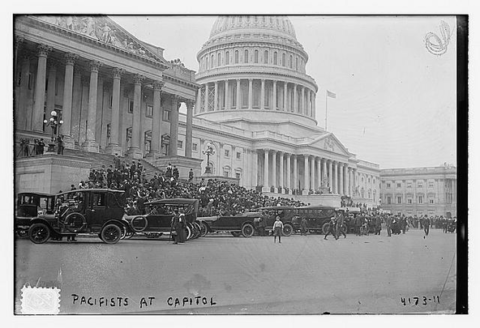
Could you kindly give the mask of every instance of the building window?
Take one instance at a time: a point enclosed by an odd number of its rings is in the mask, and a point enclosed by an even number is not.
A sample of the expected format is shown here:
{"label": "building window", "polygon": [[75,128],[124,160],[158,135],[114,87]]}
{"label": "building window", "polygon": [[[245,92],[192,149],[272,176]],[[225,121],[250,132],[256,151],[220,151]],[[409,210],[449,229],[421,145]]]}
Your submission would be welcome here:
{"label": "building window", "polygon": [[412,183],[411,182],[407,182],[406,188],[407,187],[408,188],[412,188]]}
{"label": "building window", "polygon": [[217,53],[217,66],[221,66],[221,54],[219,53]]}
{"label": "building window", "polygon": [[211,68],[215,67],[214,66],[214,56],[212,53],[211,58]]}
{"label": "building window", "polygon": [[277,52],[274,52],[274,65],[277,65]]}
{"label": "building window", "polygon": [[391,188],[391,184],[389,183],[387,183],[386,186],[386,188]]}
{"label": "building window", "polygon": [[258,63],[258,50],[255,50],[254,55],[254,63]]}
{"label": "building window", "polygon": [[296,71],[300,70],[299,69],[299,61],[297,56],[296,58]]}
{"label": "building window", "polygon": [[408,200],[407,198],[407,203],[410,204],[412,204],[412,200],[410,197]]}
{"label": "building window", "polygon": [[286,56],[284,52],[282,55],[282,66],[285,67],[286,65]]}
{"label": "building window", "polygon": [[177,141],[177,147],[178,149],[182,149],[183,147],[183,141],[179,141],[181,140]]}
{"label": "building window", "polygon": [[401,183],[397,183],[397,188],[401,188]]}
{"label": "building window", "polygon": [[129,98],[128,113],[133,113],[134,103],[134,101],[130,99]]}
{"label": "building window", "polygon": [[391,204],[391,197],[389,196],[387,196],[387,204]]}
{"label": "building window", "polygon": [[208,71],[209,65],[209,59],[207,55],[206,57],[206,61],[205,66]]}
{"label": "building window", "polygon": [[235,52],[235,64],[238,64],[239,60],[239,53],[237,49]]}
{"label": "building window", "polygon": [[197,151],[197,145],[198,147],[197,143],[193,143],[192,148],[193,151]]}
{"label": "building window", "polygon": [[146,110],[146,116],[148,117],[152,117],[153,115],[153,105],[147,105]]}
{"label": "building window", "polygon": [[241,153],[240,152],[236,152],[236,158],[239,159],[241,158]]}
{"label": "building window", "polygon": [[433,188],[434,186],[434,182],[429,182],[428,186],[429,188]]}
{"label": "building window", "polygon": [[423,196],[418,196],[418,203],[421,204],[423,203]]}
{"label": "building window", "polygon": [[163,121],[170,121],[170,115],[171,111],[169,110],[164,110],[163,113]]}
{"label": "building window", "polygon": [[227,149],[225,149],[224,155],[225,157],[229,157],[229,150]]}
{"label": "building window", "polygon": [[429,203],[432,204],[434,204],[434,199],[429,199]]}
{"label": "building window", "polygon": [[292,70],[293,66],[293,57],[294,56],[290,55],[290,67]]}
{"label": "building window", "polygon": [[244,53],[244,63],[248,63],[248,50],[245,50]]}
{"label": "building window", "polygon": [[402,198],[403,197],[399,196],[397,198],[397,204],[401,204],[402,202]]}
{"label": "building window", "polygon": [[268,64],[268,52],[266,49],[264,52],[264,64]]}
{"label": "building window", "polygon": [[418,182],[417,185],[418,188],[423,188],[423,182]]}
{"label": "building window", "polygon": [[236,173],[236,178],[239,179],[241,178],[241,174],[240,173]]}
{"label": "building window", "polygon": [[225,64],[228,65],[229,65],[229,51],[226,52],[225,60]]}

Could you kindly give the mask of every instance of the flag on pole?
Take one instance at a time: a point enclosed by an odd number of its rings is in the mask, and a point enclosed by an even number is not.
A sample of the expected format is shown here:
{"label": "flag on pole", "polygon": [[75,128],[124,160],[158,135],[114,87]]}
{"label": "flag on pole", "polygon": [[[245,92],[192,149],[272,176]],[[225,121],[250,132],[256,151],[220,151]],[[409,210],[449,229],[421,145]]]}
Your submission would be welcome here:
{"label": "flag on pole", "polygon": [[336,98],[336,94],[327,90],[327,96],[332,98]]}

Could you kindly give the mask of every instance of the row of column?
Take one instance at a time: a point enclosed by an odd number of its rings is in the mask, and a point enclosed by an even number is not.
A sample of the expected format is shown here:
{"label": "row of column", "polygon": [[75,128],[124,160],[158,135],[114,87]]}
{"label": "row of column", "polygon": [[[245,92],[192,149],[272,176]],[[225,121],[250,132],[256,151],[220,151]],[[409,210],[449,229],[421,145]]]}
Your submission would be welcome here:
{"label": "row of column", "polygon": [[[207,82],[204,86],[202,98],[202,89],[198,89],[197,102],[198,113],[202,110],[205,112],[212,111],[238,109],[244,108],[253,109],[253,81],[256,80],[252,78],[248,80],[248,104],[242,104],[241,89],[241,79],[234,80],[236,84],[230,84],[230,80],[216,81],[213,84],[213,106],[210,105],[210,89],[211,85]],[[281,81],[272,80],[272,100],[271,104],[268,108],[278,109],[282,111],[290,111],[303,114],[315,118],[316,107],[315,106],[316,95],[314,91],[302,85]],[[267,108],[265,104],[265,79],[260,79],[261,83],[259,109],[263,110]],[[278,81],[283,84],[283,100],[277,104],[277,92],[280,92],[279,85]],[[236,93],[235,104],[232,99],[234,88]],[[222,93],[220,90],[220,84],[223,88]],[[289,83],[292,87],[288,88]]]}
{"label": "row of column", "polygon": [[[303,190],[307,192],[310,190],[317,190],[321,188],[329,188],[332,193],[344,195],[352,195],[355,182],[356,169],[348,166],[348,163],[341,162],[324,158],[321,158],[310,155],[297,155],[264,149],[263,164],[263,187],[269,189],[271,185],[275,188],[284,187],[291,189],[299,189],[300,180],[299,175],[299,159],[303,158],[304,171],[303,178]],[[291,165],[293,165],[293,178],[292,175]],[[278,159],[278,171],[277,168],[277,157]],[[286,172],[286,178],[283,173]]]}
{"label": "row of column", "polygon": [[[45,93],[37,90],[45,90],[47,73],[47,57],[52,48],[45,45],[38,45],[38,59],[32,120],[32,130],[43,134],[43,128]],[[65,73],[62,112],[62,131],[66,147],[73,148],[74,141],[71,137],[74,69],[75,62],[78,56],[67,52],[64,56],[65,64]],[[86,139],[82,146],[83,150],[99,152],[99,145],[95,138],[97,115],[97,106],[98,74],[102,63],[98,61],[90,61],[88,108]],[[120,101],[121,93],[120,88],[121,76],[126,72],[118,68],[113,68],[112,101],[112,109],[110,137],[110,141],[107,147],[107,151],[112,153],[122,153],[121,144],[119,138],[119,131],[121,127],[120,116]],[[134,82],[133,115],[132,138],[131,147],[126,152],[136,158],[143,157],[140,146],[141,134],[141,116],[142,84],[146,78],[136,73],[133,78]],[[161,134],[160,130],[162,117],[161,98],[161,90],[164,84],[162,81],[153,81],[153,112],[152,135],[152,145],[149,156],[155,156],[161,152]],[[177,156],[179,109],[182,99],[175,95],[171,95],[170,141],[169,156]],[[185,101],[187,108],[186,133],[186,157],[192,157],[192,141],[193,101]],[[49,78],[49,84],[54,82],[54,78]],[[55,90],[49,86],[49,91]],[[49,72],[55,74],[54,69]]]}

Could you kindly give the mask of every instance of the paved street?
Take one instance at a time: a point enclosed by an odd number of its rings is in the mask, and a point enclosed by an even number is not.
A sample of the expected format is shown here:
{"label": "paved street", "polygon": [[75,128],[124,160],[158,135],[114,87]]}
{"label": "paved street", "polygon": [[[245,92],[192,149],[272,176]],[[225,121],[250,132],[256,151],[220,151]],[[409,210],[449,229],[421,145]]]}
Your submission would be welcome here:
{"label": "paved street", "polygon": [[279,313],[303,314],[310,313],[394,313],[417,312],[451,312],[455,311],[456,257],[456,236],[435,229],[424,239],[423,231],[413,230],[403,235],[387,237],[384,230],[381,236],[360,236],[349,235],[336,241],[331,236],[325,241],[321,235],[295,236],[283,238],[281,244],[273,244],[273,237],[236,238],[229,235],[213,235],[188,242],[184,245],[174,245],[166,239],[158,240],[140,239],[124,240],[115,245],[106,245],[96,238],[80,238],[77,243],[57,242],[35,245],[27,239],[17,239],[16,244],[16,306],[20,304],[20,288],[25,284],[44,286],[58,286],[61,290],[61,313],[244,313],[274,314]]}

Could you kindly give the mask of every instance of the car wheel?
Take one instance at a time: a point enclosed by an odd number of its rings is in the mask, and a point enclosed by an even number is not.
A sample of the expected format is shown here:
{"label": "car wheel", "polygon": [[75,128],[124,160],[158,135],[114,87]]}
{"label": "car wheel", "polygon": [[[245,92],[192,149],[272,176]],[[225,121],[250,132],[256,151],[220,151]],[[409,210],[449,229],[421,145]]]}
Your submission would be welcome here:
{"label": "car wheel", "polygon": [[131,222],[131,226],[134,231],[136,232],[140,232],[144,231],[147,227],[148,223],[147,218],[146,218],[142,216],[138,216],[134,218],[133,218]]}
{"label": "car wheel", "polygon": [[83,231],[86,226],[86,218],[80,213],[75,212],[68,214],[65,218],[64,223],[65,227],[69,232],[73,233],[77,233]]}
{"label": "car wheel", "polygon": [[50,230],[48,226],[42,223],[34,223],[29,229],[28,234],[29,238],[33,243],[38,244],[42,244],[46,242],[50,237]]}
{"label": "car wheel", "polygon": [[185,239],[187,240],[191,239],[192,235],[192,231],[190,227],[188,226],[186,226],[185,229]]}
{"label": "car wheel", "polygon": [[291,236],[293,232],[293,228],[292,225],[288,224],[285,224],[283,228],[283,232],[284,236],[288,236],[287,237]]}
{"label": "car wheel", "polygon": [[201,236],[203,237],[207,235],[209,229],[208,228],[207,224],[203,222],[200,224],[201,228]]}
{"label": "car wheel", "polygon": [[249,222],[242,227],[242,235],[245,237],[249,237],[253,236],[254,232],[254,227]]}
{"label": "car wheel", "polygon": [[122,232],[119,226],[115,224],[108,224],[102,229],[101,234],[101,238],[105,243],[110,244],[114,244],[118,242],[121,238],[122,234]]}
{"label": "car wheel", "polygon": [[330,227],[330,223],[328,222],[327,222],[323,224],[322,229],[323,234],[327,234],[328,230],[329,232]]}

